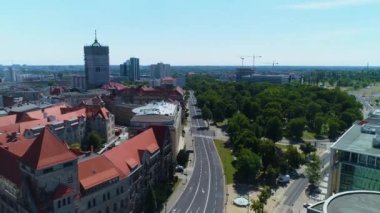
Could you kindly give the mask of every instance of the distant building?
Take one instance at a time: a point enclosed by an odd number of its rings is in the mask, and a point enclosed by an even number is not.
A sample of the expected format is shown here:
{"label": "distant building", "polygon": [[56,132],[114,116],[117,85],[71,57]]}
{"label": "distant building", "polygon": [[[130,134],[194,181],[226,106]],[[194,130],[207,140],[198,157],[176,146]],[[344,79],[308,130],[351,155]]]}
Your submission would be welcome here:
{"label": "distant building", "polygon": [[89,46],[84,46],[85,73],[86,81],[86,89],[90,89],[97,88],[108,82],[109,82],[110,65],[109,64],[109,46],[103,46],[98,42],[96,36],[93,44]]}
{"label": "distant building", "polygon": [[86,88],[86,76],[81,76],[75,75],[77,76],[72,76],[72,87],[75,88],[82,90],[85,90]]}
{"label": "distant building", "polygon": [[30,104],[11,108],[7,116],[0,117],[0,134],[19,134],[26,138],[32,138],[39,134],[46,125],[55,135],[69,144],[86,142],[84,141],[88,133],[95,130],[105,141],[109,142],[115,138],[114,130],[115,126],[114,122],[115,120],[114,115],[109,112],[106,108],[99,105],[83,105],[74,109],[63,104],[59,104],[55,106],[48,106],[46,107]]}
{"label": "distant building", "polygon": [[263,82],[275,84],[285,84],[289,83],[289,76],[285,75],[276,75],[252,74],[254,75],[242,76],[240,79],[240,81],[244,81],[256,83],[263,83]]}
{"label": "distant building", "polygon": [[159,78],[169,77],[171,74],[170,68],[170,64],[158,63],[150,66],[151,72],[151,78],[154,79],[161,79]]}
{"label": "distant building", "polygon": [[238,81],[243,80],[241,79],[245,76],[250,76],[254,74],[254,70],[252,68],[246,67],[240,67],[236,69],[236,81]]}
{"label": "distant building", "polygon": [[120,76],[125,76],[130,81],[135,81],[140,80],[140,69],[139,60],[138,58],[134,58],[132,57],[124,63],[120,65]]}
{"label": "distant building", "polygon": [[6,81],[15,82],[16,80],[17,73],[15,69],[12,67],[8,67],[5,71],[5,79]]}
{"label": "distant building", "polygon": [[355,190],[380,190],[380,110],[376,110],[370,114],[367,120],[355,124],[344,133],[331,147],[330,173],[329,180],[328,195],[340,192]]}

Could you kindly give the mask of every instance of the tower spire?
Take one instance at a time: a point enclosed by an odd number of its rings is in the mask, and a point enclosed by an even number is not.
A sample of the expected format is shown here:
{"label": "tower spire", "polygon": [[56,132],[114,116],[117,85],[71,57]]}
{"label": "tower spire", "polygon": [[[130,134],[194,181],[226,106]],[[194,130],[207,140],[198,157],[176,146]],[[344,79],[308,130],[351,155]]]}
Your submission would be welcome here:
{"label": "tower spire", "polygon": [[95,28],[95,42],[97,43],[98,42],[97,39],[97,32]]}

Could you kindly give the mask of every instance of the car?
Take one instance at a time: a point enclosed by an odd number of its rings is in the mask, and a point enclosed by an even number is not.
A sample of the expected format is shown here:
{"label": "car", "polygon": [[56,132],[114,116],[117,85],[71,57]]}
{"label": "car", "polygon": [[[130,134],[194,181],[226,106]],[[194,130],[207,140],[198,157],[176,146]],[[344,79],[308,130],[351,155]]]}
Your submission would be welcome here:
{"label": "car", "polygon": [[299,175],[298,172],[295,170],[294,170],[289,173],[290,177],[290,178],[295,179],[299,178],[300,177],[300,173]]}
{"label": "car", "polygon": [[286,184],[290,182],[290,177],[287,173],[287,175],[280,175],[280,176],[277,180],[278,183],[282,184]]}
{"label": "car", "polygon": [[304,203],[303,206],[304,208],[308,208],[311,204],[307,203]]}
{"label": "car", "polygon": [[184,167],[180,165],[178,165],[175,167],[175,171],[178,172],[182,173],[184,171]]}

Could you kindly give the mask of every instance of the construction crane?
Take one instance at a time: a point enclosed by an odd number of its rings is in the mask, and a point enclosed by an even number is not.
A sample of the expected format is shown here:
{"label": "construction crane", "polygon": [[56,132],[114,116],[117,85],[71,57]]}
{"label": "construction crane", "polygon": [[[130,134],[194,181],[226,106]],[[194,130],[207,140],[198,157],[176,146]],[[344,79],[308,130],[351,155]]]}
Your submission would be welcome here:
{"label": "construction crane", "polygon": [[263,56],[255,55],[254,54],[250,56],[241,56],[240,58],[242,61],[242,66],[243,68],[245,58],[253,57],[252,58],[252,69],[256,68],[255,67],[255,64],[256,58],[260,58]]}
{"label": "construction crane", "polygon": [[279,63],[275,61],[267,63],[263,63],[266,64],[270,65],[268,64],[272,65],[272,71],[273,73],[275,69],[275,65],[278,65]]}

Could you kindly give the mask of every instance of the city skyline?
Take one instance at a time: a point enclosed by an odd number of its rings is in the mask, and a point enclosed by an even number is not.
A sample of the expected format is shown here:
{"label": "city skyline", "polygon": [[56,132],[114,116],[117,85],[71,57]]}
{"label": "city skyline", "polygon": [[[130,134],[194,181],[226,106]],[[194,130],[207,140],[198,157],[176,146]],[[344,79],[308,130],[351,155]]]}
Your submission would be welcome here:
{"label": "city skyline", "polygon": [[[337,65],[364,66],[369,62],[370,66],[380,66],[380,58],[376,57],[380,45],[377,40],[380,29],[376,28],[380,23],[379,0],[338,0],[308,1],[293,0],[264,2],[238,1],[194,1],[187,3],[171,0],[157,2],[137,1],[112,1],[107,3],[100,1],[83,2],[69,1],[37,1],[32,2],[22,1],[3,2],[0,23],[2,30],[0,48],[0,64],[57,65],[80,65],[84,63],[83,46],[91,44],[94,38],[94,29],[98,30],[98,39],[100,43],[110,47],[110,64],[121,64],[125,58],[139,57],[142,65],[154,64],[161,61],[176,65],[239,65],[241,56],[256,54],[264,56],[256,61],[256,65],[267,65],[275,60],[281,65],[319,65],[332,66]],[[251,60],[246,60],[244,64],[249,64]]]}

